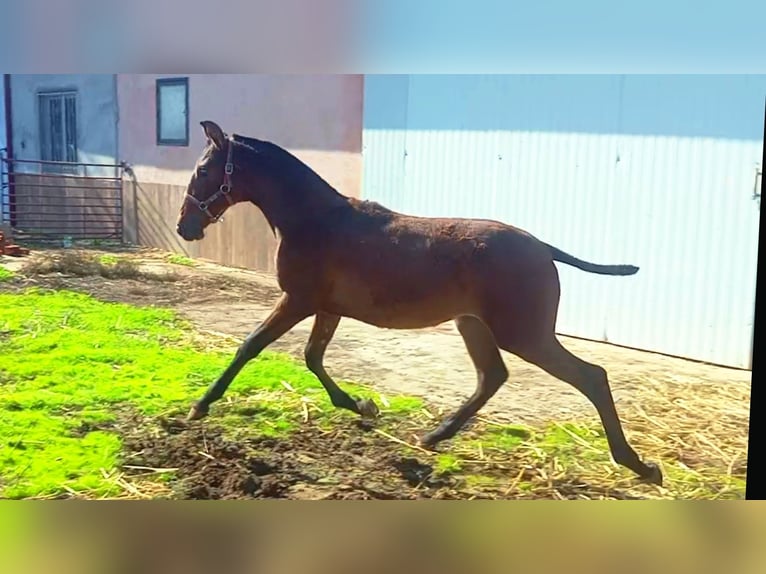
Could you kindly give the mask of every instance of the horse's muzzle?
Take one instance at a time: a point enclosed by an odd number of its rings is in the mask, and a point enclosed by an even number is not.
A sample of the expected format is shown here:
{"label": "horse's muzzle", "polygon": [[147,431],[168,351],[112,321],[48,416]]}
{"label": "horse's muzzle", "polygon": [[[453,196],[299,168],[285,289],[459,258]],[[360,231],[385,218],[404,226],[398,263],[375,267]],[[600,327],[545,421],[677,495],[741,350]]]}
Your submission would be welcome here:
{"label": "horse's muzzle", "polygon": [[186,241],[194,241],[203,239],[204,235],[204,231],[200,228],[197,230],[191,230],[186,226],[179,223],[176,228],[178,235]]}

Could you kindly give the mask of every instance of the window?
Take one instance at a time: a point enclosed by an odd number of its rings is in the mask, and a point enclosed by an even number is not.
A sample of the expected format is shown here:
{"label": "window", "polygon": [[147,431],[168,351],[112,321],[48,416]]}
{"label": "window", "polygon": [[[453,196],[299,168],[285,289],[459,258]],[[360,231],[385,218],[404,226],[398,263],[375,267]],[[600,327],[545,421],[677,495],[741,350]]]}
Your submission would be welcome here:
{"label": "window", "polygon": [[[77,92],[57,92],[55,93],[38,93],[38,101],[40,136],[40,159],[45,161],[68,162],[78,162],[77,135]],[[68,173],[75,170],[75,166],[66,166],[46,164],[42,164],[43,171]]]}
{"label": "window", "polygon": [[156,84],[157,132],[157,145],[189,146],[188,101],[188,78],[174,78],[172,79],[158,79]]}

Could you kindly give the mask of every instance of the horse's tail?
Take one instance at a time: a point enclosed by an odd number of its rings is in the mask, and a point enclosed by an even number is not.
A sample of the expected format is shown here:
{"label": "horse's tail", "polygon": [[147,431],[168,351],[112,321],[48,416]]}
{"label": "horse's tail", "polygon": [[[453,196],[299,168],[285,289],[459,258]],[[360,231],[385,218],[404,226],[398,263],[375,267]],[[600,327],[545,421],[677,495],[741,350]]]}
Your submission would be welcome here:
{"label": "horse's tail", "polygon": [[617,276],[625,276],[632,275],[638,272],[639,268],[632,265],[601,265],[583,261],[548,244],[545,244],[551,251],[554,260],[575,267],[584,271],[597,274]]}

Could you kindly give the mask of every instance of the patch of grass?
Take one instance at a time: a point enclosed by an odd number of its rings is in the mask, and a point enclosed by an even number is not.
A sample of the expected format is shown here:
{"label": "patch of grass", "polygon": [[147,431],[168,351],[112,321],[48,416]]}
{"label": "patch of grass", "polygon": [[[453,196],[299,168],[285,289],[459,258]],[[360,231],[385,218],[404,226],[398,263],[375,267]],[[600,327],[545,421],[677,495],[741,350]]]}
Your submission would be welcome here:
{"label": "patch of grass", "polygon": [[10,270],[9,270],[4,267],[0,266],[0,282],[4,282],[12,280],[16,275],[15,273]]}
{"label": "patch of grass", "polygon": [[112,432],[94,431],[79,437],[73,437],[71,433],[72,421],[63,416],[52,416],[41,409],[10,414],[4,418],[11,419],[0,423],[0,487],[4,498],[21,498],[32,496],[64,494],[73,491],[87,491],[97,495],[115,494],[120,491],[115,484],[105,480],[99,469],[111,469],[116,466],[121,446],[120,438]]}
{"label": "patch of grass", "polygon": [[101,265],[106,266],[112,266],[117,264],[121,260],[117,256],[110,254],[104,254],[98,257],[98,261]]}
{"label": "patch of grass", "polygon": [[532,429],[518,425],[494,425],[486,431],[482,439],[489,444],[491,448],[499,449],[505,451],[511,450],[517,447],[532,436]]}
{"label": "patch of grass", "polygon": [[474,474],[472,475],[467,475],[464,479],[466,486],[470,488],[478,488],[497,487],[499,481],[497,477],[487,476],[479,474]]}
{"label": "patch of grass", "polygon": [[[190,403],[198,398],[231,361],[232,350],[202,349],[190,326],[168,310],[102,302],[82,294],[64,291],[46,292],[32,289],[19,294],[0,294],[0,329],[6,336],[0,339],[0,464],[0,496],[14,498],[57,495],[75,491],[97,496],[111,495],[120,490],[109,476],[119,462],[121,442],[116,428],[122,413],[132,412],[147,417],[184,415]],[[278,436],[292,430],[308,409],[313,420],[348,415],[333,408],[323,389],[310,372],[291,358],[266,351],[241,372],[223,400],[213,405],[215,420],[234,434]],[[390,398],[391,410],[405,412],[418,405],[418,401]],[[344,389],[362,396],[374,396],[369,390],[344,383]]]}
{"label": "patch of grass", "polygon": [[157,273],[143,270],[134,262],[126,258],[122,258],[109,254],[97,255],[83,251],[72,250],[57,254],[49,254],[39,255],[25,264],[21,269],[21,273],[27,276],[44,275],[55,273],[79,277],[100,276],[109,279],[142,279],[156,281],[176,281],[179,277],[173,273]]}
{"label": "patch of grass", "polygon": [[167,261],[172,264],[190,267],[196,267],[196,262],[192,259],[183,255],[172,253],[174,254],[169,254],[166,258]]}
{"label": "patch of grass", "polygon": [[462,460],[455,455],[448,453],[436,455],[434,470],[437,474],[450,474],[458,472],[462,469]]}

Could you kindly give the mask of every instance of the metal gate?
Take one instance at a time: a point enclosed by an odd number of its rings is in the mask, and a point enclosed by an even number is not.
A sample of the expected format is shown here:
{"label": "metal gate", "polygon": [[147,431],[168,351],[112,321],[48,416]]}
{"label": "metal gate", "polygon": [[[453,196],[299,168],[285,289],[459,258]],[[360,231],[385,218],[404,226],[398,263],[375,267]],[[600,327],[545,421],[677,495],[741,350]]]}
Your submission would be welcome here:
{"label": "metal gate", "polygon": [[9,224],[9,189],[6,170],[5,169],[5,163],[7,152],[7,148],[4,147],[0,149],[0,225]]}
{"label": "metal gate", "polygon": [[3,200],[2,219],[10,225],[17,240],[47,241],[60,240],[66,237],[76,240],[111,239],[121,240],[123,235],[122,166],[113,164],[79,163],[3,158],[2,163]]}

